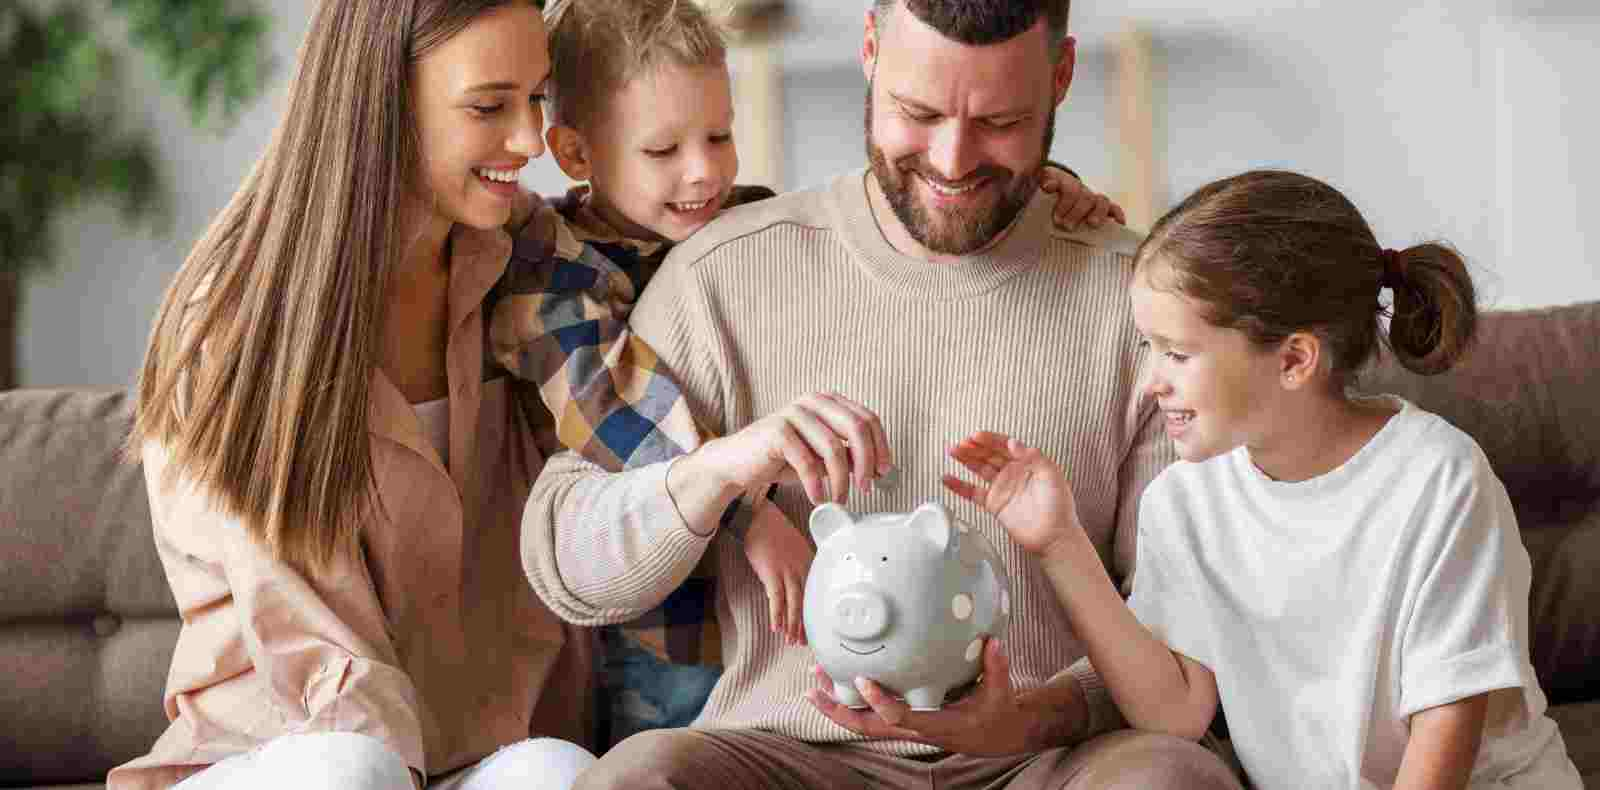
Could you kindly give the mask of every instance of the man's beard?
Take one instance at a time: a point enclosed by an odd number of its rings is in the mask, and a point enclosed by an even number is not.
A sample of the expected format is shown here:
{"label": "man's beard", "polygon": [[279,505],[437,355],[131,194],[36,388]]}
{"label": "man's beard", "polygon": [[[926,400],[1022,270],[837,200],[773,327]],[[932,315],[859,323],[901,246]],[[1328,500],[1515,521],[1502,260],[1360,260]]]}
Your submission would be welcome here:
{"label": "man's beard", "polygon": [[920,177],[942,185],[948,183],[925,161],[925,153],[908,156],[891,165],[873,137],[873,85],[869,82],[866,99],[865,128],[866,149],[871,168],[893,212],[915,241],[936,254],[965,255],[982,249],[991,243],[1022,213],[1037,190],[1044,161],[1053,140],[1054,116],[1046,125],[1040,162],[1022,175],[998,166],[983,165],[966,175],[964,181],[986,180],[991,182],[980,188],[986,190],[1001,186],[998,200],[967,207],[935,211],[917,197],[914,179]]}

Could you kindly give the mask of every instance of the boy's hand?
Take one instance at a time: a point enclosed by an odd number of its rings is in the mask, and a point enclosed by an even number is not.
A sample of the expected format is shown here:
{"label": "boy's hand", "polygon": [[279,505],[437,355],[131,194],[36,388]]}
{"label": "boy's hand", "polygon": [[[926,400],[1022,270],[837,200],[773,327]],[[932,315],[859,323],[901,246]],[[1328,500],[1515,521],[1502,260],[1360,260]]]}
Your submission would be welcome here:
{"label": "boy's hand", "polygon": [[758,505],[751,525],[745,536],[745,554],[767,593],[772,630],[784,633],[787,645],[805,645],[803,621],[803,602],[804,586],[815,551],[809,542],[770,501],[762,500]]}
{"label": "boy's hand", "polygon": [[1063,231],[1072,232],[1085,228],[1099,228],[1109,219],[1126,226],[1126,218],[1123,209],[1103,194],[1095,193],[1070,173],[1046,164],[1041,175],[1041,190],[1059,196],[1053,215],[1055,225]]}
{"label": "boy's hand", "polygon": [[997,518],[1013,539],[1027,551],[1042,555],[1065,538],[1081,536],[1074,496],[1061,468],[1040,452],[1002,434],[984,431],[964,439],[949,451],[949,455],[982,480],[984,484],[974,484],[952,475],[943,475],[942,483],[953,493],[971,501]]}

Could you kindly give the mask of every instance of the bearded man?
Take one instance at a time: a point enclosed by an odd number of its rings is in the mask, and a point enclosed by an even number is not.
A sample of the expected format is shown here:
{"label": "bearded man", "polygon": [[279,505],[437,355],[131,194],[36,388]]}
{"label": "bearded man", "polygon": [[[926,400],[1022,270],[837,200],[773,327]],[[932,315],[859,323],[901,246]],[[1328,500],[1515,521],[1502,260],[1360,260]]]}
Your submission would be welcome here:
{"label": "bearded man", "polygon": [[[731,439],[768,426],[778,412],[830,466],[838,457],[868,468],[852,504],[859,512],[908,511],[940,494],[948,446],[979,429],[999,430],[1069,467],[1080,520],[1116,575],[1132,575],[1138,495],[1174,455],[1154,408],[1138,388],[1143,364],[1126,294],[1137,237],[1117,226],[1070,236],[1052,229],[1050,197],[1038,190],[1055,116],[1072,80],[1076,44],[1067,34],[1067,0],[877,0],[867,14],[861,57],[868,81],[866,145],[871,168],[841,175],[825,186],[733,209],[674,249],[631,318],[634,332],[656,350],[706,428]],[[914,711],[870,683],[863,691],[870,710],[843,708],[817,683],[811,651],[775,633],[765,593],[734,539],[715,540],[725,505],[748,489],[763,490],[771,471],[734,463],[720,439],[659,468],[610,475],[571,453],[550,458],[530,500],[524,520],[524,560],[531,583],[553,610],[577,624],[620,623],[656,607],[712,548],[718,575],[717,608],[726,670],[693,728],[641,732],[613,748],[577,783],[579,788],[1087,788],[1238,788],[1238,780],[1218,757],[1193,741],[1125,729],[1040,565],[966,501],[947,501],[953,512],[996,546],[1013,584],[1010,633],[983,650],[983,678],[966,696],[937,711]],[[804,525],[812,502],[800,488],[781,485],[774,500],[792,524]],[[864,463],[857,419],[888,445]],[[847,495],[836,482],[822,496],[837,500]],[[895,485],[876,476],[893,461]]]}

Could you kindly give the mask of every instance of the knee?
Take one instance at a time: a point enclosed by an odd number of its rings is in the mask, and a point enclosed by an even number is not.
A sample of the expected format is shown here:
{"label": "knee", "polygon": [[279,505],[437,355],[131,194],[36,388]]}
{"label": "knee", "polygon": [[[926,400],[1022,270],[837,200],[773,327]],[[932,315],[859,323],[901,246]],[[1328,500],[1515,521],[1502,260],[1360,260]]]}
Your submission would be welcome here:
{"label": "knee", "polygon": [[573,790],[601,790],[655,786],[674,786],[675,782],[689,778],[683,773],[705,763],[703,751],[710,742],[693,729],[657,729],[642,732],[628,737],[607,751],[573,786]]}
{"label": "knee", "polygon": [[411,790],[414,786],[410,769],[399,755],[386,744],[373,737],[356,733],[334,732],[282,736],[268,743],[258,757],[258,763],[282,780],[282,785],[302,790]]}
{"label": "knee", "polygon": [[580,775],[597,761],[594,755],[582,747],[567,741],[553,738],[537,738],[507,746],[485,760],[473,774],[474,779],[483,774],[496,780],[487,782],[486,787],[511,786],[516,782],[537,779],[537,787],[559,790],[570,788]]}
{"label": "knee", "polygon": [[1092,751],[1083,758],[1085,788],[1136,788],[1154,790],[1243,790],[1240,780],[1220,756],[1196,742],[1175,736],[1129,730],[1125,730],[1098,737],[1078,748]]}

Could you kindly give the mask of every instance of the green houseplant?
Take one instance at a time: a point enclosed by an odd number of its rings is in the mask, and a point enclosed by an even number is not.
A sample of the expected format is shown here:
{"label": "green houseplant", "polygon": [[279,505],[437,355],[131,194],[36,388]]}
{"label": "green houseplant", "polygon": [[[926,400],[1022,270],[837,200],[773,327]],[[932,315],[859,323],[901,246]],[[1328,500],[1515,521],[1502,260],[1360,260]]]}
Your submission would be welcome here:
{"label": "green houseplant", "polygon": [[[7,108],[0,115],[0,391],[15,386],[17,329],[23,277],[53,265],[55,222],[58,214],[89,199],[115,199],[127,221],[158,224],[167,217],[165,187],[153,148],[143,130],[123,128],[118,111],[121,89],[116,58],[89,17],[101,7],[88,8],[76,0],[0,0],[0,107]],[[183,95],[195,125],[223,128],[261,91],[271,66],[265,51],[266,18],[255,6],[227,0],[108,0],[104,5],[127,20],[129,39],[159,62],[167,84]]]}

